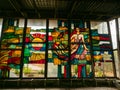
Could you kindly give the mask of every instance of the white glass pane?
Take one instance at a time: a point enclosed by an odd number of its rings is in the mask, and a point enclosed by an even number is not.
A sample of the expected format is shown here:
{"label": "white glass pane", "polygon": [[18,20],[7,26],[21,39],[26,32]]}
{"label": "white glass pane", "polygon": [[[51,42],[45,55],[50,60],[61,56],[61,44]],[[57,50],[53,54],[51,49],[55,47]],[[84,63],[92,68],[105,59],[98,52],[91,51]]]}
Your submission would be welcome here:
{"label": "white glass pane", "polygon": [[44,71],[45,67],[44,64],[24,64],[23,71],[23,77],[44,77],[44,73],[45,69]]}
{"label": "white glass pane", "polygon": [[112,20],[109,22],[110,26],[110,31],[112,39],[113,49],[117,49],[117,42],[116,29],[116,25],[115,20]]}
{"label": "white glass pane", "polygon": [[100,22],[92,21],[91,24],[91,29],[98,29],[98,33],[101,34],[108,34],[108,31],[107,22]]}
{"label": "white glass pane", "polygon": [[116,50],[115,49],[114,53],[115,65],[117,77],[120,78],[120,73],[119,66],[120,68],[119,63],[120,63],[119,60],[118,55],[118,51]]}
{"label": "white glass pane", "polygon": [[46,20],[44,19],[28,19],[27,27],[31,27],[31,29],[45,29],[46,27]]}
{"label": "white glass pane", "polygon": [[58,27],[58,21],[56,20],[49,20],[49,29],[52,29]]}
{"label": "white glass pane", "polygon": [[120,18],[118,18],[119,30],[119,41],[120,39]]}
{"label": "white glass pane", "polygon": [[19,69],[13,69],[13,67],[10,71],[10,77],[17,78],[19,77],[20,71]]}
{"label": "white glass pane", "polygon": [[17,27],[24,27],[25,19],[19,19],[19,26]]}
{"label": "white glass pane", "polygon": [[57,76],[58,69],[57,65],[55,65],[52,63],[48,63],[48,70],[47,77],[57,77],[58,75]]}
{"label": "white glass pane", "polygon": [[1,17],[0,19],[0,37],[1,39],[2,27],[3,19]]}

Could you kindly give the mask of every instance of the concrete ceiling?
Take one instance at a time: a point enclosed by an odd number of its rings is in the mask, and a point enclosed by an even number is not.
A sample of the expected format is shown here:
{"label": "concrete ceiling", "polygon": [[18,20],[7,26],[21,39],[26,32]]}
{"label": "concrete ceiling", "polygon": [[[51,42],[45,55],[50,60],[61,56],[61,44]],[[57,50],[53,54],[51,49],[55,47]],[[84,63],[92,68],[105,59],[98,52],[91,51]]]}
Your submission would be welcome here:
{"label": "concrete ceiling", "polygon": [[120,16],[120,0],[0,0],[0,17],[11,17],[28,18],[56,18],[73,19],[82,19],[99,20],[105,20]]}

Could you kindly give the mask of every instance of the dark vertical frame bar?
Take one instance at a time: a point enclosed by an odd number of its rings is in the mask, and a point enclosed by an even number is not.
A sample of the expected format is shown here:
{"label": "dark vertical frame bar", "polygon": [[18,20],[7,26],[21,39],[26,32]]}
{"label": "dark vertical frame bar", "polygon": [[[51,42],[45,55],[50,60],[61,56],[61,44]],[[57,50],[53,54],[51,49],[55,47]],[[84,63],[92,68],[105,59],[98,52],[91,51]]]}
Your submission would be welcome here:
{"label": "dark vertical frame bar", "polygon": [[117,44],[118,51],[120,48],[119,40],[120,42],[119,37],[120,36],[119,33],[120,33],[119,30],[119,23],[118,18],[115,19],[116,23],[116,30],[117,34],[116,32],[117,40],[118,43]]}
{"label": "dark vertical frame bar", "polygon": [[16,26],[20,25],[19,24],[19,19],[15,19],[17,20],[17,25]]}
{"label": "dark vertical frame bar", "polygon": [[45,78],[47,78],[47,73],[48,69],[47,71],[48,67],[48,37],[49,25],[49,19],[47,19],[46,22],[46,45],[45,58],[46,59],[45,64]]}
{"label": "dark vertical frame bar", "polygon": [[68,58],[69,62],[68,60],[69,68],[69,72],[68,70],[69,74],[69,78],[68,76],[69,79],[72,78],[71,75],[71,38],[70,40],[71,36],[70,38],[71,32],[71,21],[72,20],[68,19],[68,52],[69,58],[68,56],[69,60]]}
{"label": "dark vertical frame bar", "polygon": [[89,42],[90,46],[90,52],[92,65],[93,78],[95,78],[95,74],[94,65],[95,63],[93,57],[93,52],[92,47],[93,49],[92,40],[92,36],[91,29],[91,25],[90,20],[85,22],[87,22],[87,28],[89,28],[89,34],[90,44]]}
{"label": "dark vertical frame bar", "polygon": [[58,72],[58,77],[59,79],[62,78],[62,73],[61,75],[62,70],[61,65],[56,66],[58,67],[58,71],[57,74]]}
{"label": "dark vertical frame bar", "polygon": [[113,46],[111,34],[110,26],[109,21],[107,21],[108,31],[108,33],[110,37],[110,44],[112,48],[111,52],[112,50],[112,58],[113,62],[111,63],[113,63],[113,67],[114,77],[116,77],[116,73],[115,62],[113,52]]}
{"label": "dark vertical frame bar", "polygon": [[[119,62],[118,65],[120,64],[120,42],[118,41],[120,41],[119,37],[120,37],[119,33],[120,35],[119,28],[119,22],[118,18],[115,19],[116,25],[116,33],[117,41],[117,45],[118,57]],[[117,79],[118,78],[120,77],[117,77],[117,71],[116,74]],[[117,67],[120,68],[120,66]],[[116,63],[116,62],[115,61],[115,63]],[[119,72],[120,74],[120,71]]]}
{"label": "dark vertical frame bar", "polygon": [[23,69],[24,61],[23,62],[24,58],[24,54],[25,42],[26,33],[27,23],[27,18],[25,18],[24,27],[23,34],[23,38],[22,51],[21,56],[21,60],[20,64],[21,62],[20,67],[20,79],[24,78],[22,77],[23,73]]}

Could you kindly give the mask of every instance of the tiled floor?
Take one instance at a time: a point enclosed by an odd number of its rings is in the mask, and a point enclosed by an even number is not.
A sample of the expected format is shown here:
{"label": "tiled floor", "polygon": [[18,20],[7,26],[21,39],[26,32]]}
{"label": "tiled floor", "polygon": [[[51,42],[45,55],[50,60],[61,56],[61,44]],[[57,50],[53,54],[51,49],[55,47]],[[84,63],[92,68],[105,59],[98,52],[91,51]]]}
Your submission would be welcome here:
{"label": "tiled floor", "polygon": [[28,89],[30,88],[26,89],[28,88],[24,89],[25,88],[21,89],[0,89],[1,90],[120,90],[116,88],[104,87],[90,87],[88,88],[38,88]]}

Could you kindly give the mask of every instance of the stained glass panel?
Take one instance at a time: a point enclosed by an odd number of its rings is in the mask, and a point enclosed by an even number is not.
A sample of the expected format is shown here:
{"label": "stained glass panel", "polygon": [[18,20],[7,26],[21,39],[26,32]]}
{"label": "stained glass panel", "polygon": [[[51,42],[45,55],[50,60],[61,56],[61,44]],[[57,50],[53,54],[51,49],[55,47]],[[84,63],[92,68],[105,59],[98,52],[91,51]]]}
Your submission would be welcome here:
{"label": "stained glass panel", "polygon": [[[9,17],[9,19],[5,19],[3,25],[3,31],[1,43],[3,43],[1,45],[1,49],[21,49],[22,47],[23,37],[24,23],[24,19],[10,19]],[[22,20],[22,22],[20,26],[19,24],[21,21],[21,20]]]}
{"label": "stained glass panel", "polygon": [[5,33],[4,34],[4,35],[2,39],[2,43],[21,43],[22,41],[22,36],[21,35],[17,35],[13,34],[15,32],[11,33],[7,33],[9,34]]}
{"label": "stained glass panel", "polygon": [[27,44],[25,45],[24,58],[24,63],[33,63],[40,64],[38,63],[44,64],[45,62],[45,44],[37,44],[33,43],[35,44]]}
{"label": "stained glass panel", "polygon": [[92,25],[91,29],[92,28],[91,32],[92,40],[92,46],[93,52],[92,56],[93,54],[94,66],[95,64],[94,68],[95,72],[94,71],[95,77],[114,77],[114,72],[113,65],[114,61],[113,58],[112,54],[113,56],[112,46],[110,40],[111,40],[110,37],[109,32],[108,34],[107,22],[91,22],[91,27]]}
{"label": "stained glass panel", "polygon": [[2,49],[22,49],[22,44],[20,43],[13,44],[9,43],[11,44],[3,43],[1,46]]}
{"label": "stained glass panel", "polygon": [[113,67],[113,63],[111,62],[95,62],[95,77],[114,77]]}
{"label": "stained glass panel", "polygon": [[[0,62],[1,60],[0,64],[1,74],[0,76],[3,78],[6,77],[4,78],[8,77],[13,78],[11,77],[15,78],[19,78],[20,76],[21,60],[22,50],[21,52],[22,48],[23,36],[24,25],[24,21],[26,20],[22,19],[15,19],[11,18],[6,18],[5,20],[4,18],[3,29],[2,37],[1,42],[1,50],[2,48],[0,55],[1,55]],[[21,21],[21,20],[22,20],[22,24]]]}
{"label": "stained glass panel", "polygon": [[[3,50],[1,51],[0,52],[0,69],[2,70],[3,74],[2,78],[3,77],[6,77],[3,75],[7,75],[3,73],[7,72],[6,73],[10,72],[10,74],[13,74],[9,76],[12,77],[19,77],[20,64],[21,60],[21,51],[19,50]],[[18,71],[18,73],[15,72]]]}
{"label": "stained glass panel", "polygon": [[71,64],[71,68],[72,78],[77,78],[86,77],[90,78],[88,77],[93,77],[92,69],[92,65],[90,64],[88,64],[84,65],[86,64],[77,65],[73,64],[72,66]]}
{"label": "stained glass panel", "polygon": [[71,25],[71,37],[70,35],[71,41],[71,72],[72,78],[76,78],[87,77],[91,77],[93,76],[92,69],[92,64],[90,50],[90,43],[89,34],[89,30],[88,28],[84,28],[83,29],[84,25],[82,21],[78,21],[76,22],[72,22]]}
{"label": "stained glass panel", "polygon": [[[48,50],[49,48],[48,53],[48,75],[46,76],[51,77],[66,78],[70,77],[69,76],[69,66],[68,62],[69,58],[68,51],[68,22],[65,20],[49,20],[49,31],[48,36],[49,34],[48,39],[48,47],[49,45]],[[53,73],[54,71],[54,75]]]}
{"label": "stained glass panel", "polygon": [[91,30],[92,38],[93,50],[111,50],[112,48],[110,42],[110,38],[109,34],[99,34],[98,31],[100,30],[96,29],[93,29]]}
{"label": "stained glass panel", "polygon": [[[55,28],[50,29],[49,30],[49,35],[48,39],[49,43],[49,49],[68,49],[68,28],[65,26],[63,25],[65,24],[66,26],[65,22],[59,21],[57,22],[61,25],[62,23],[63,26],[53,27]],[[51,26],[49,27],[51,28]],[[55,21],[55,23],[56,23],[56,22]]]}
{"label": "stained glass panel", "polygon": [[8,26],[8,28],[6,29],[4,29],[3,34],[4,34],[2,38],[2,43],[22,43],[23,31],[23,27],[19,27],[15,26],[17,27],[13,26]]}
{"label": "stained glass panel", "polygon": [[45,44],[38,44],[34,43],[30,43],[25,45],[24,58],[24,62],[23,73],[23,77],[44,77],[44,73],[45,63],[45,46],[46,48]]}
{"label": "stained glass panel", "polygon": [[[68,72],[64,70],[63,67],[65,68],[68,64],[68,59],[69,59],[68,55],[68,51],[66,50],[49,50],[48,53],[48,69],[49,67],[48,72],[48,76],[50,77],[54,76],[58,76],[59,78],[62,77],[63,77],[62,75],[67,73]],[[54,75],[51,73],[55,70],[59,70],[55,72],[57,73]],[[66,76],[64,76],[64,77],[68,77]],[[65,71],[64,73],[62,72]]]}
{"label": "stained glass panel", "polygon": [[31,42],[45,42],[46,40],[46,29],[31,29],[31,27],[28,27],[26,30],[26,35],[25,42],[28,42],[26,43]]}
{"label": "stained glass panel", "polygon": [[93,54],[94,61],[106,61],[111,62],[112,60],[112,51],[94,51]]}
{"label": "stained glass panel", "polygon": [[49,55],[48,60],[50,62],[52,62],[56,65],[67,65],[68,57],[68,51],[66,50],[52,50],[54,51],[49,51],[49,53],[48,57]]}
{"label": "stained glass panel", "polygon": [[[92,21],[91,24],[91,31],[88,27],[88,23],[84,22],[81,20],[73,20],[69,21],[65,20],[48,20],[48,24],[46,19],[28,19],[27,22],[27,27],[24,34],[24,24],[25,20],[23,19],[13,19],[9,18],[4,20],[3,27],[3,33],[0,29],[0,32],[2,32],[1,40],[0,53],[0,78],[20,78],[21,75],[23,79],[24,78],[92,78],[95,74],[95,77],[115,77],[114,59],[115,60],[117,61],[116,52],[113,53],[113,47],[112,49],[111,39],[108,31],[107,24],[106,22],[98,22]],[[24,38],[25,38],[24,43],[23,40]],[[112,31],[112,27],[110,27],[111,29]],[[46,76],[47,73],[47,77]]]}
{"label": "stained glass panel", "polygon": [[34,77],[43,78],[44,76],[45,68],[46,56],[45,58],[46,46],[46,20],[44,19],[28,19],[26,32],[25,43],[26,41],[24,52],[24,57],[23,64],[24,62],[23,69],[23,77],[26,78]]}
{"label": "stained glass panel", "polygon": [[26,31],[26,35],[25,42],[45,42],[46,40],[46,20],[38,19],[28,19],[27,27]]}

